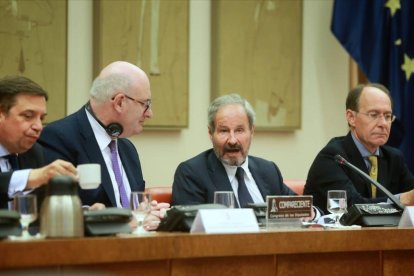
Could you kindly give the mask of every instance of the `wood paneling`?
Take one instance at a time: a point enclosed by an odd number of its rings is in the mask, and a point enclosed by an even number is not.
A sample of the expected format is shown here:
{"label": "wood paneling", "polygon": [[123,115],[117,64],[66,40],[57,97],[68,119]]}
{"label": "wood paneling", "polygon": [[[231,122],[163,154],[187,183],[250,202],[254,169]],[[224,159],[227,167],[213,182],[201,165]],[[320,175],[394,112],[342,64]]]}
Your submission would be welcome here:
{"label": "wood paneling", "polygon": [[307,229],[290,231],[286,230],[244,234],[221,234],[154,233],[150,235],[138,237],[131,235],[123,235],[119,237],[104,237],[69,239],[40,240],[23,242],[5,240],[0,242],[0,273],[11,270],[18,271],[43,272],[56,271],[69,273],[86,271],[90,272],[116,274],[165,275],[256,275],[259,270],[262,275],[300,275],[305,274],[322,275],[327,273],[333,275],[414,275],[414,242],[414,231],[410,229],[382,228],[370,228],[358,230],[323,230]]}

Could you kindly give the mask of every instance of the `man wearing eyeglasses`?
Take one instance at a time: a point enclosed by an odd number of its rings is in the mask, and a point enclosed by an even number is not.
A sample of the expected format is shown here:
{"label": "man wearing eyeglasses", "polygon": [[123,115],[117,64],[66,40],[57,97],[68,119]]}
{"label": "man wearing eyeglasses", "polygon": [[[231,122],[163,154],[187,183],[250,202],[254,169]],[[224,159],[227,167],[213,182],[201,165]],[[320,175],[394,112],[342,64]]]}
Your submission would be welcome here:
{"label": "man wearing eyeglasses", "polygon": [[[392,112],[392,102],[388,89],[382,85],[374,83],[360,85],[349,92],[346,101],[346,117],[350,130],[346,136],[333,138],[319,153],[315,159],[309,171],[304,193],[313,195],[314,204],[326,211],[327,190],[347,190],[348,207],[358,203],[371,203],[388,202],[385,194],[366,181],[355,172],[338,164],[334,159],[335,155],[339,154],[351,163],[374,178],[392,193],[400,196],[400,201],[406,205],[414,205],[414,177],[405,164],[402,154],[398,149],[385,145],[388,140],[392,123],[396,119]],[[374,173],[371,169],[374,165],[376,169]]]}
{"label": "man wearing eyeglasses", "polygon": [[94,81],[90,90],[90,99],[87,104],[74,113],[45,127],[39,141],[45,148],[45,158],[49,161],[59,158],[70,162],[75,165],[87,163],[99,163],[101,167],[101,175],[102,183],[97,189],[87,190],[80,189],[80,197],[83,205],[90,205],[96,202],[102,203],[108,207],[129,208],[129,200],[131,191],[145,191],[145,182],[143,177],[138,153],[131,141],[125,138],[141,133],[145,120],[152,117],[150,82],[145,72],[136,66],[127,62],[117,61],[106,66]]}

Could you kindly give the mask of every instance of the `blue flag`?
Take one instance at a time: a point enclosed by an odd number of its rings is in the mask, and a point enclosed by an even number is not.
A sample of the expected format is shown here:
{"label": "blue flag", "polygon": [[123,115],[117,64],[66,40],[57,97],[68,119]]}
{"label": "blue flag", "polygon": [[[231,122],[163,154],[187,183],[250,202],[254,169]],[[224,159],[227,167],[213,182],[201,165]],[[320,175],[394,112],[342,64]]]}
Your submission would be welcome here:
{"label": "blue flag", "polygon": [[397,120],[393,123],[389,144],[400,147],[409,168],[414,173],[414,0],[335,0],[333,11],[332,26],[332,31],[338,40],[357,63],[370,82],[375,82],[383,84],[390,90],[393,101],[393,113],[397,116]]}

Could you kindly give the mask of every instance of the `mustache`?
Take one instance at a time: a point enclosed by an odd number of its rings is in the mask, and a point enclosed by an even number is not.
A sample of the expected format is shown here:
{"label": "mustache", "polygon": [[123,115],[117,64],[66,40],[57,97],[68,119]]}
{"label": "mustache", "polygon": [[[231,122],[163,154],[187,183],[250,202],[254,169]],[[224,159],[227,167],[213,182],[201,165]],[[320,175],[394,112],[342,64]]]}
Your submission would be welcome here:
{"label": "mustache", "polygon": [[226,144],[223,149],[225,152],[229,152],[230,150],[230,152],[237,151],[242,151],[242,146],[238,144],[232,145]]}

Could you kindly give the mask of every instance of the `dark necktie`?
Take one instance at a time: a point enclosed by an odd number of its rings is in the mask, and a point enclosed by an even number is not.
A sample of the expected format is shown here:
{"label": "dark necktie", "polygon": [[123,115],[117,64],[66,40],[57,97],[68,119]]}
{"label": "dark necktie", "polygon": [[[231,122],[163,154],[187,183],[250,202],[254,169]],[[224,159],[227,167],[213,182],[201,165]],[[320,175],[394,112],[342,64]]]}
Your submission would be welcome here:
{"label": "dark necktie", "polygon": [[244,172],[243,168],[239,167],[238,166],[236,173],[236,177],[238,181],[238,196],[240,208],[246,207],[248,203],[253,203],[253,200],[248,190],[244,180]]}
{"label": "dark necktie", "polygon": [[18,158],[16,154],[10,154],[4,157],[9,161],[9,163],[11,166],[12,170],[18,170],[19,168]]}
{"label": "dark necktie", "polygon": [[111,159],[116,181],[118,185],[119,192],[120,194],[121,204],[123,208],[129,209],[129,201],[126,192],[122,177],[121,170],[120,165],[119,167],[117,148],[116,141],[112,140],[109,145],[110,150],[111,154]]}

